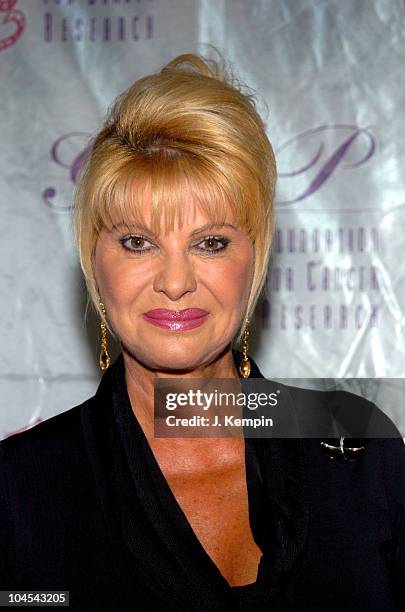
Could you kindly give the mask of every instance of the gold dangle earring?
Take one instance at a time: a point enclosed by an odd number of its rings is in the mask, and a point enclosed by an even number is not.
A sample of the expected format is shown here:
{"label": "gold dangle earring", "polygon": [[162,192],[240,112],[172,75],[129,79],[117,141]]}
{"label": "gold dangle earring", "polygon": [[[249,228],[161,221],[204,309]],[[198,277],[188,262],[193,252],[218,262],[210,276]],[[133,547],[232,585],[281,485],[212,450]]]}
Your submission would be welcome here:
{"label": "gold dangle earring", "polygon": [[249,377],[251,370],[251,366],[250,361],[248,355],[248,343],[249,331],[248,327],[249,321],[246,317],[246,326],[243,335],[243,346],[242,350],[243,356],[239,368],[239,372],[241,376],[245,378]]}
{"label": "gold dangle earring", "polygon": [[111,360],[108,352],[107,345],[107,329],[105,319],[106,321],[106,313],[104,304],[103,304],[100,299],[99,303],[101,311],[102,311],[103,317],[100,324],[101,332],[101,348],[99,360],[99,364],[102,371],[107,370],[110,364]]}

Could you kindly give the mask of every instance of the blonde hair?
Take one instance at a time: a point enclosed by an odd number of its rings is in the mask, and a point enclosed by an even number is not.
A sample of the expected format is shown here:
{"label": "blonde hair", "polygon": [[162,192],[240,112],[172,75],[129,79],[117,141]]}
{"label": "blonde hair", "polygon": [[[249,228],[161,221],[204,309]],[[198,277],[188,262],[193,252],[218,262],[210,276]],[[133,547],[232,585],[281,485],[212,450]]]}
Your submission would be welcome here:
{"label": "blonde hair", "polygon": [[88,305],[92,304],[99,316],[103,318],[93,266],[93,257],[98,235],[103,226],[111,227],[114,213],[125,223],[136,220],[144,223],[135,203],[147,185],[152,189],[151,228],[155,234],[159,234],[161,218],[165,223],[165,231],[173,227],[175,219],[182,221],[184,188],[191,190],[193,202],[215,222],[222,225],[230,205],[239,226],[245,229],[253,242],[255,258],[253,279],[247,307],[236,341],[240,342],[245,326],[245,317],[251,318],[266,280],[274,228],[274,200],[276,180],[276,165],[272,147],[266,135],[264,124],[257,111],[253,93],[243,93],[223,64],[192,54],[184,54],[175,58],[158,72],[139,79],[116,99],[101,130],[92,141],[89,156],[78,182],[73,215],[74,234],[88,291]]}

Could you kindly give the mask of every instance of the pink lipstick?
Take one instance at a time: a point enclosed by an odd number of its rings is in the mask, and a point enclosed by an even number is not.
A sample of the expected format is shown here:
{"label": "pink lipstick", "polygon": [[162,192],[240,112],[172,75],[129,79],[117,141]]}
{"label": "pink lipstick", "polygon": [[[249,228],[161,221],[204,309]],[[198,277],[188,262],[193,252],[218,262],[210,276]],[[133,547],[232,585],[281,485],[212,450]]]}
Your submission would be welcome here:
{"label": "pink lipstick", "polygon": [[173,331],[181,331],[195,328],[201,325],[206,319],[209,313],[203,309],[195,308],[189,308],[180,311],[164,309],[157,309],[151,310],[143,314],[144,319],[153,325]]}

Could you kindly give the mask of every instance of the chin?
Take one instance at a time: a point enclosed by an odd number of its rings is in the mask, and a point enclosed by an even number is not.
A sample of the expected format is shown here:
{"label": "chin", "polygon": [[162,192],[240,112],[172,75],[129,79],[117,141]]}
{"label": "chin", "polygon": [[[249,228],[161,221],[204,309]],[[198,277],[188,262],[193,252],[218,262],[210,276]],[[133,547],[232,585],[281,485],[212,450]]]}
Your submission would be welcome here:
{"label": "chin", "polygon": [[157,352],[155,360],[159,368],[176,371],[177,370],[181,370],[194,369],[199,366],[204,357],[199,350],[192,350],[188,347],[179,348],[179,350],[172,350],[163,352],[161,351]]}
{"label": "chin", "polygon": [[132,357],[150,369],[161,370],[174,373],[178,371],[192,370],[199,366],[202,362],[206,353],[202,348],[201,342],[196,346],[192,347],[189,343],[182,345],[176,345],[171,339],[167,342],[162,342],[157,346],[153,346],[154,343],[145,342],[142,347],[132,347],[127,345],[126,350]]}

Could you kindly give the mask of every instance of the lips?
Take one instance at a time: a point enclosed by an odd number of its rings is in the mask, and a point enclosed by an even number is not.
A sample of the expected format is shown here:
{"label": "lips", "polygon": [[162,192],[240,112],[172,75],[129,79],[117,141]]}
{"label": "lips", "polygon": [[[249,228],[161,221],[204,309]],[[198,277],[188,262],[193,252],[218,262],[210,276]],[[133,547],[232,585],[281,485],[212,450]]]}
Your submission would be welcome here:
{"label": "lips", "polygon": [[209,314],[206,310],[201,309],[197,308],[191,308],[187,309],[181,310],[180,311],[164,309],[156,309],[146,312],[145,316],[151,319],[158,321],[190,321],[194,320],[199,319]]}
{"label": "lips", "polygon": [[155,309],[143,314],[144,319],[150,324],[160,328],[175,332],[180,332],[194,329],[204,324],[209,314],[208,312],[202,309],[193,308],[178,311],[163,309]]}

